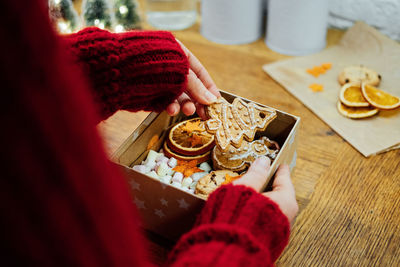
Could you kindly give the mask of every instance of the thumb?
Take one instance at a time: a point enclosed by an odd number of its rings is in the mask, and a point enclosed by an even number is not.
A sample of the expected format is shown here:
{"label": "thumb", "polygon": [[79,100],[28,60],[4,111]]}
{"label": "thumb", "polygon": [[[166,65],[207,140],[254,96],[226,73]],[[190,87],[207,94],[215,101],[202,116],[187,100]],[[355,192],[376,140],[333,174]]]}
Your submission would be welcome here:
{"label": "thumb", "polygon": [[296,191],[295,190],[290,178],[290,170],[288,165],[285,164],[280,166],[279,167],[276,173],[274,181],[272,187],[273,187],[273,191],[282,191],[290,193],[294,193]]}
{"label": "thumb", "polygon": [[254,189],[259,192],[262,189],[266,182],[270,169],[270,159],[267,157],[263,156],[259,158],[258,158],[253,162],[248,170],[245,175],[244,175],[239,179],[233,182],[233,184],[238,185],[245,185]]}

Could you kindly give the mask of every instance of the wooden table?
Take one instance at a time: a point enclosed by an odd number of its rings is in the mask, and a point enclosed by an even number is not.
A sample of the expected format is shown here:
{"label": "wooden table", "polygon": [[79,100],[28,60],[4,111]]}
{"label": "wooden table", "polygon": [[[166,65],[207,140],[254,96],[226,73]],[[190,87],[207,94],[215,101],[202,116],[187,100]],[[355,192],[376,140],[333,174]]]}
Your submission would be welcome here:
{"label": "wooden table", "polygon": [[[297,165],[292,175],[300,210],[292,230],[290,243],[277,262],[277,266],[400,266],[400,149],[366,159],[339,136],[315,115],[261,70],[261,65],[287,58],[268,49],[262,39],[252,44],[231,46],[212,43],[200,35],[198,25],[187,30],[174,33],[200,60],[208,70],[218,86],[222,89],[298,116],[302,119],[299,136]],[[120,111],[99,126],[104,137],[107,148],[111,154],[123,142],[145,117],[147,112],[133,113]],[[162,239],[153,236],[150,243],[152,258],[155,263],[162,263],[170,248]],[[328,46],[337,43],[343,33],[337,30],[328,30]]]}

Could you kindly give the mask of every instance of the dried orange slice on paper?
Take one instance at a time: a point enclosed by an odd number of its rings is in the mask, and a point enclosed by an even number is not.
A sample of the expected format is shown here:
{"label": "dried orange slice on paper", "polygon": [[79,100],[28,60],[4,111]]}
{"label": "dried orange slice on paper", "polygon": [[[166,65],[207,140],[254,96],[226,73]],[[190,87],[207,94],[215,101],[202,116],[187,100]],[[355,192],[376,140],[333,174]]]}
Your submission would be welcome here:
{"label": "dried orange slice on paper", "polygon": [[354,119],[358,119],[365,118],[373,116],[378,113],[379,110],[373,107],[349,107],[338,101],[337,108],[340,114],[341,114],[346,117]]}
{"label": "dried orange slice on paper", "polygon": [[369,102],[365,99],[362,93],[360,84],[356,83],[347,83],[342,86],[342,87],[340,91],[340,101],[344,104],[349,107],[366,107],[370,106]]}
{"label": "dried orange slice on paper", "polygon": [[394,96],[390,94],[371,85],[370,85],[363,83],[361,87],[362,87],[361,90],[364,97],[371,105],[377,108],[384,110],[389,110],[394,109],[400,107],[400,98],[396,96]]}
{"label": "dried orange slice on paper", "polygon": [[207,133],[205,126],[205,122],[198,118],[194,118],[179,123],[172,128],[168,134],[167,143],[168,146],[171,151],[185,156],[194,156],[203,154],[211,150],[214,146],[214,135]]}

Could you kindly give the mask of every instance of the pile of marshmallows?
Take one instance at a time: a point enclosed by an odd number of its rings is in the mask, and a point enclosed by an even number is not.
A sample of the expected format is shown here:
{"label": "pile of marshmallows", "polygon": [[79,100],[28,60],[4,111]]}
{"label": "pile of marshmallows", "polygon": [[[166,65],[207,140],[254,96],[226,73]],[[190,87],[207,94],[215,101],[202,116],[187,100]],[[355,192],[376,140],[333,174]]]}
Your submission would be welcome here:
{"label": "pile of marshmallows", "polygon": [[212,169],[210,165],[206,162],[201,163],[199,167],[204,172],[197,172],[193,174],[189,177],[184,177],[183,173],[172,170],[177,166],[177,159],[173,158],[174,157],[169,158],[164,155],[161,149],[159,153],[153,150],[150,150],[146,159],[141,165],[136,165],[132,167],[132,169],[149,176],[157,179],[166,184],[169,184],[176,187],[193,194],[195,190],[196,185],[199,179],[208,174]]}

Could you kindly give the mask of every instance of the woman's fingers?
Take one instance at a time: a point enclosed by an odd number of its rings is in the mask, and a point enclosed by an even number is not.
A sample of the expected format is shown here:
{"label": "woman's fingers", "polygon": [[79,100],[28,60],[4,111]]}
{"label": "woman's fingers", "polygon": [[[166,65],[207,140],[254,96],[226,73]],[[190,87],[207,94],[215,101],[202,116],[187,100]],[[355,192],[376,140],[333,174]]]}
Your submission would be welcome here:
{"label": "woman's fingers", "polygon": [[216,101],[217,97],[211,92],[207,89],[203,83],[197,76],[193,71],[192,69],[189,69],[187,88],[187,94],[195,101],[201,104],[207,105],[212,103]]}
{"label": "woman's fingers", "polygon": [[270,169],[270,159],[264,156],[257,159],[253,162],[248,170],[245,175],[244,175],[239,179],[233,182],[233,184],[238,185],[245,185],[250,187],[256,190],[256,191],[260,191],[264,186],[266,182]]}
{"label": "woman's fingers", "polygon": [[[190,69],[201,83],[202,83],[206,90],[211,92],[214,96],[219,97],[221,96],[218,89],[216,85],[209,74],[205,68],[197,58],[193,55],[189,49],[188,50],[184,44],[183,44],[178,40],[177,40],[188,59]],[[197,101],[203,104],[211,104],[209,103],[202,103],[201,101]]]}
{"label": "woman's fingers", "polygon": [[[284,215],[288,217],[289,221],[292,223],[298,211],[298,205],[296,201],[294,186],[293,185],[290,178],[290,171],[288,165],[280,165],[277,172],[276,172],[273,184],[273,191],[263,193],[263,195],[269,198],[279,206]],[[245,185],[259,191],[264,187],[270,170],[270,160],[266,157],[262,157],[254,161],[245,175],[232,183],[236,185]]]}
{"label": "woman's fingers", "polygon": [[273,191],[286,191],[293,194],[295,193],[295,190],[290,177],[290,170],[287,164],[283,165],[280,165],[275,175],[275,179],[272,186],[273,187]]}
{"label": "woman's fingers", "polygon": [[183,93],[178,97],[177,102],[179,103],[180,107],[180,108],[185,115],[189,116],[193,115],[196,111],[196,109],[195,105],[187,94]]}
{"label": "woman's fingers", "polygon": [[205,106],[201,104],[197,103],[195,103],[196,108],[196,112],[201,119],[206,120],[209,118],[206,115],[205,110]]}
{"label": "woman's fingers", "polygon": [[170,104],[167,106],[166,111],[170,116],[174,116],[178,114],[180,110],[180,105],[176,99],[175,101],[174,101]]}
{"label": "woman's fingers", "polygon": [[273,191],[264,193],[263,195],[267,196],[273,201],[278,204],[281,210],[288,218],[290,222],[293,222],[299,208],[296,199],[294,187],[291,181],[290,177],[290,173],[288,165],[280,165],[274,179],[273,186]]}
{"label": "woman's fingers", "polygon": [[194,72],[197,76],[203,83],[208,90],[210,90],[219,98],[220,94],[217,88],[217,87],[209,74],[205,68],[197,58],[193,55],[189,49],[188,50],[184,44],[183,44],[178,40],[177,40],[187,57],[189,62],[190,67]]}
{"label": "woman's fingers", "polygon": [[188,50],[188,60],[191,68],[198,78],[204,85],[208,90],[212,92],[215,96],[220,97],[220,94],[216,85],[209,74],[205,68],[197,58]]}
{"label": "woman's fingers", "polygon": [[177,115],[180,110],[186,115],[192,115],[196,110],[201,119],[206,119],[204,108],[204,105],[208,105],[214,102],[221,96],[217,87],[204,67],[196,57],[178,40],[177,40],[188,59],[190,67],[187,79],[187,88],[184,94],[178,97],[179,98],[167,107],[167,113],[172,116]]}
{"label": "woman's fingers", "polygon": [[191,99],[186,94],[182,94],[179,98],[167,106],[166,111],[170,116],[174,116],[176,115],[182,110],[183,113],[188,116],[193,115],[195,111],[203,120],[207,119],[205,112],[204,105],[202,105],[198,103],[193,103]]}

